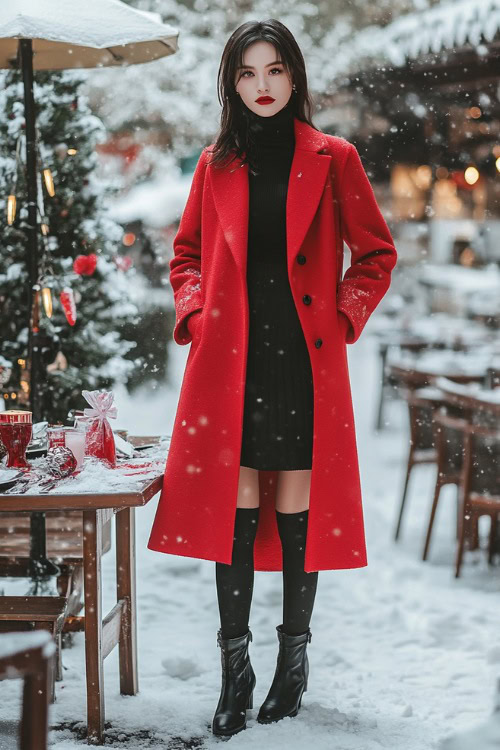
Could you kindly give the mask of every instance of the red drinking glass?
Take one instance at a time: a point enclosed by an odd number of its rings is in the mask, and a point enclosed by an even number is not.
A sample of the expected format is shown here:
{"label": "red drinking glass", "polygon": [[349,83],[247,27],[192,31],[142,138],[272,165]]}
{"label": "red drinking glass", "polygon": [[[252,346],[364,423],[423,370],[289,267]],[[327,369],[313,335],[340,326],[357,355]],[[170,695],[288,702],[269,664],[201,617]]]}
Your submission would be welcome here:
{"label": "red drinking glass", "polygon": [[0,439],[7,453],[7,467],[21,469],[30,468],[26,458],[26,449],[32,437],[32,413],[27,411],[13,410],[8,410],[0,413]]}

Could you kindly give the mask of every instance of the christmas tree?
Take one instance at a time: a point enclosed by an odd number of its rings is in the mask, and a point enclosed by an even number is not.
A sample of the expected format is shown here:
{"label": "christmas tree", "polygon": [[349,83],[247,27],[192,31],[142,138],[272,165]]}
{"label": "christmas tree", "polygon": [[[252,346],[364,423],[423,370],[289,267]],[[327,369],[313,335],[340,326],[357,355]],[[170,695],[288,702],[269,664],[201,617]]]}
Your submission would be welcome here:
{"label": "christmas tree", "polygon": [[[103,123],[92,114],[86,101],[78,92],[84,77],[72,71],[54,72],[36,73],[34,91],[37,119],[39,195],[39,255],[41,370],[40,395],[43,417],[52,422],[65,422],[70,409],[86,406],[80,391],[112,387],[113,383],[126,381],[142,362],[126,357],[136,344],[123,338],[121,328],[137,319],[138,310],[129,297],[135,271],[122,264],[117,251],[121,243],[122,229],[105,214],[104,199],[112,188],[97,177],[98,161],[95,146],[106,137]],[[29,374],[28,343],[29,325],[28,296],[29,282],[26,234],[27,224],[23,87],[19,70],[1,73],[0,98],[0,212],[2,227],[2,241],[0,245],[0,301],[1,353],[4,364],[0,386],[6,409],[29,404]],[[5,373],[12,372],[6,383]]]}

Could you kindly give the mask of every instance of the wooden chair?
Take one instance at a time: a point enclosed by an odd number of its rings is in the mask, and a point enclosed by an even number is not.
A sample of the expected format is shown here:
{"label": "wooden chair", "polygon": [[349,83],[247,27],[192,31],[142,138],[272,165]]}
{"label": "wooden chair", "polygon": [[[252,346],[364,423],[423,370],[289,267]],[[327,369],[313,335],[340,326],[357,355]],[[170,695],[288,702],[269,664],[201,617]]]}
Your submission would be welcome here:
{"label": "wooden chair", "polygon": [[424,464],[437,463],[437,452],[433,427],[433,421],[435,410],[443,404],[442,397],[439,391],[433,388],[424,388],[420,389],[407,389],[405,393],[409,411],[410,443],[407,465],[395,534],[395,542],[399,538],[410,478],[411,472],[415,466]]}
{"label": "wooden chair", "polygon": [[19,734],[19,750],[46,750],[48,731],[48,698],[50,690],[51,674],[54,667],[55,646],[49,633],[0,634],[0,680],[16,678],[24,678],[22,713]]}
{"label": "wooden chair", "polygon": [[[67,611],[67,605],[68,601],[66,597],[49,596],[45,597],[27,596],[1,596],[0,601],[0,632],[3,633],[26,629],[27,624],[30,630],[46,630],[53,638],[56,644],[57,664],[59,661],[61,649],[61,635]],[[57,669],[52,669],[50,676],[50,698],[52,704],[55,700],[55,682]],[[62,680],[62,675],[57,676]]]}
{"label": "wooden chair", "polygon": [[[83,558],[82,511],[46,511],[46,541],[47,557],[55,562],[60,568],[57,584],[59,596],[18,596],[0,597],[0,631],[46,629],[52,634],[56,643],[56,666],[53,678],[58,681],[62,680],[62,649],[65,642],[62,635],[81,629],[78,616],[83,607]],[[29,551],[30,513],[0,513],[0,576],[27,577],[29,573]],[[105,524],[102,545],[103,554],[111,549],[111,519]],[[55,685],[53,680],[51,688],[51,701],[55,702]]]}
{"label": "wooden chair", "polygon": [[459,531],[459,488],[463,463],[463,430],[468,422],[462,417],[453,417],[443,411],[443,408],[449,412],[451,407],[447,404],[440,407],[434,414],[434,431],[437,454],[437,473],[434,493],[422,559],[427,560],[432,531],[438,503],[443,485],[454,484],[457,488],[457,539]]}
{"label": "wooden chair", "polygon": [[463,427],[464,449],[464,458],[460,489],[460,523],[456,557],[455,577],[459,577],[466,542],[475,542],[478,518],[483,515],[489,515],[491,520],[488,556],[488,563],[492,563],[498,521],[500,513],[500,430],[467,423]]}

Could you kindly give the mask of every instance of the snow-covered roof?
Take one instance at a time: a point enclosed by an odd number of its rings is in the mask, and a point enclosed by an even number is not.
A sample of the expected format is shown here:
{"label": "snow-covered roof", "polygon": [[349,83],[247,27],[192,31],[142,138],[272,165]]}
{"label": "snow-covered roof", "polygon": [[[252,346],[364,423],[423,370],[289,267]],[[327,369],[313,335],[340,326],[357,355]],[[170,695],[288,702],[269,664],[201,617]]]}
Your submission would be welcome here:
{"label": "snow-covered roof", "polygon": [[338,57],[340,63],[338,73],[345,73],[363,69],[365,61],[371,60],[384,61],[396,66],[404,65],[406,61],[431,53],[437,53],[470,44],[477,47],[482,43],[492,41],[500,29],[500,0],[455,0],[451,2],[441,3],[428,9],[407,14],[398,18],[385,27],[371,26],[364,28],[340,47]]}

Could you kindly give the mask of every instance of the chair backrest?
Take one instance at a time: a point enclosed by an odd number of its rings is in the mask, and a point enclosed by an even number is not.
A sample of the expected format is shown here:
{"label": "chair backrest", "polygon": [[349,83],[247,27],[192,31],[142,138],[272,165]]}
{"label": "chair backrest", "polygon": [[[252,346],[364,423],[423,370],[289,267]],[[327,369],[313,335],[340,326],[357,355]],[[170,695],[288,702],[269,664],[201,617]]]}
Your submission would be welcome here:
{"label": "chair backrest", "polygon": [[462,480],[462,486],[466,495],[472,492],[495,500],[500,503],[500,428],[490,428],[473,424],[468,424],[463,428],[464,442],[464,460]]}
{"label": "chair backrest", "polygon": [[398,383],[397,387],[402,389],[403,393],[409,390],[413,390],[417,388],[421,388],[430,385],[432,380],[427,373],[423,373],[413,369],[394,364],[388,364],[388,372],[394,381]]}
{"label": "chair backrest", "polygon": [[439,408],[441,402],[440,397],[427,395],[430,389],[426,388],[405,391],[404,394],[408,404],[409,414],[410,436],[413,448],[418,450],[435,449],[434,418],[435,411]]}
{"label": "chair backrest", "polygon": [[439,470],[446,475],[457,475],[461,470],[463,465],[464,449],[464,431],[469,423],[466,418],[449,413],[450,409],[448,404],[444,403],[439,410],[434,413],[434,427],[436,446],[438,454],[438,460]]}
{"label": "chair backrest", "polygon": [[[27,512],[1,512],[0,517],[0,574],[14,577],[27,575],[25,562],[29,559],[30,549],[30,520],[31,514]],[[67,562],[79,560],[83,557],[83,545],[82,510],[73,510],[61,511],[46,511],[46,546],[48,558],[57,558],[59,562]],[[101,554],[106,554],[111,548],[111,518],[103,525]]]}

